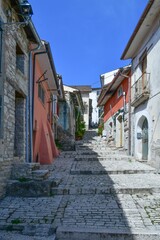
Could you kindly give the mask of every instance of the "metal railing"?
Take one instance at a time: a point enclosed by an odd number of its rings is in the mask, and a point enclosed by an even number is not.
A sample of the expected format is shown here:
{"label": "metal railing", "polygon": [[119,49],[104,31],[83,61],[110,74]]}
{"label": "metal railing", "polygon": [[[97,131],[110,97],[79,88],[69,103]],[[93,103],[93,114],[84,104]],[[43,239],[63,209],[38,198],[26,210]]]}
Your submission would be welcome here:
{"label": "metal railing", "polygon": [[135,80],[137,81],[132,85],[131,90],[131,104],[133,104],[140,99],[144,100],[145,101],[149,96],[150,90],[149,81],[150,77],[150,73],[145,73],[141,75],[139,79]]}

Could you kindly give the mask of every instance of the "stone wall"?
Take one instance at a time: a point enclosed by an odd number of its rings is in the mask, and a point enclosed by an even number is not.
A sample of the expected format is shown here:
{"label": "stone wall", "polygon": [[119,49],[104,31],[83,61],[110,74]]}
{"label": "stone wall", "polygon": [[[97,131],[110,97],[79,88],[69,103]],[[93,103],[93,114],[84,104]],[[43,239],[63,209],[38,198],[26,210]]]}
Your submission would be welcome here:
{"label": "stone wall", "polygon": [[[29,58],[28,54],[29,50],[29,42],[24,31],[22,27],[18,28],[14,25],[3,25],[2,48],[2,72],[0,78],[1,83],[3,88],[0,93],[2,97],[3,101],[2,110],[2,126],[3,134],[0,138],[0,197],[5,193],[5,187],[7,183],[7,180],[10,176],[11,167],[14,160],[15,155],[18,157],[17,160],[25,161],[25,124],[25,115],[26,103],[25,99],[28,94],[28,68]],[[6,9],[10,8],[10,1],[2,0],[0,6],[0,15],[2,22],[7,22]],[[17,46],[19,46],[23,54],[24,58],[24,72],[19,71],[16,64],[17,56]],[[12,15],[13,19],[18,19],[13,9]]]}
{"label": "stone wall", "polygon": [[11,174],[12,162],[7,160],[3,161],[3,158],[0,158],[0,198],[1,198],[5,195],[6,191],[6,187],[8,179],[9,179]]}
{"label": "stone wall", "polygon": [[15,137],[14,150],[14,155],[17,156],[25,158],[25,100],[24,98],[16,97],[15,106],[15,118],[16,122],[15,123]]}
{"label": "stone wall", "polygon": [[75,149],[75,141],[74,136],[69,133],[68,131],[64,130],[63,129],[61,126],[58,126],[57,131],[57,139],[61,145],[61,149],[65,151],[74,151]]}

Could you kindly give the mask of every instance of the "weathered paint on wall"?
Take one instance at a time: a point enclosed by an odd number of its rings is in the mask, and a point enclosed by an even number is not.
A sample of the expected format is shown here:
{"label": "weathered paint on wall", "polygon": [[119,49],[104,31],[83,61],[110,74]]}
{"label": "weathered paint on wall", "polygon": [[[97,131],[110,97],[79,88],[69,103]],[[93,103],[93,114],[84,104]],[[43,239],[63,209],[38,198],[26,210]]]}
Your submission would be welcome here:
{"label": "weathered paint on wall", "polygon": [[[54,134],[52,128],[52,120],[53,122],[52,115],[52,104],[50,92],[49,90],[48,92],[49,86],[47,81],[40,82],[42,83],[37,83],[36,82],[43,73],[43,72],[37,59],[36,61],[35,71],[34,88],[34,122],[33,130],[34,128],[33,139],[33,147],[34,151],[33,156],[34,162],[39,162],[42,164],[48,164],[52,163],[54,159],[59,153],[57,148],[56,147],[54,139]],[[45,94],[45,99],[43,104],[42,100],[39,98],[38,93],[38,88],[39,84],[40,84],[43,89]]]}
{"label": "weathered paint on wall", "polygon": [[[122,147],[127,151],[129,148],[129,141],[128,143],[129,137],[129,115],[128,110],[129,110],[128,106],[129,100],[129,88],[128,90],[129,77],[125,78],[124,79],[113,94],[106,103],[104,107],[104,129],[106,130],[107,134],[107,140],[110,145],[113,145],[117,147]],[[118,96],[118,91],[120,87],[121,89],[121,96]]]}
{"label": "weathered paint on wall", "polygon": [[132,86],[136,80],[140,77],[142,73],[141,68],[141,64],[139,60],[143,53],[144,49],[148,49],[147,52],[147,69],[146,69],[149,79],[149,86],[150,92],[149,99],[145,102],[137,107],[133,109],[132,134],[133,132],[132,145],[132,155],[133,153],[137,159],[142,159],[142,140],[137,138],[137,133],[142,133],[142,128],[141,119],[146,118],[148,122],[148,161],[154,166],[159,169],[160,167],[160,130],[159,132],[160,126],[160,112],[159,108],[160,104],[160,96],[159,83],[160,69],[159,65],[160,61],[160,54],[156,54],[160,52],[160,29],[158,19],[152,27],[150,31],[142,43],[137,55],[133,60],[132,67]]}
{"label": "weathered paint on wall", "polygon": [[[104,107],[104,122],[105,122],[112,116],[120,109],[123,107],[124,107],[124,101],[123,97],[124,97],[123,95],[118,98],[118,87],[117,89],[117,90],[107,102]],[[124,80],[120,86],[119,87],[122,86],[123,92],[127,93],[126,94],[126,98],[125,96],[126,102],[127,104],[129,99],[128,84],[128,79],[124,79]]]}

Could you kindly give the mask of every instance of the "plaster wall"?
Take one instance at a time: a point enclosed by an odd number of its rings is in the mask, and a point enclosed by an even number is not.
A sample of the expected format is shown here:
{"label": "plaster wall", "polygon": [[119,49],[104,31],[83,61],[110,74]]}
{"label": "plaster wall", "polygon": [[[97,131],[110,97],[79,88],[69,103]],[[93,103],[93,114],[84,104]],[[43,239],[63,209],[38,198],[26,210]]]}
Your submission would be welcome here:
{"label": "plaster wall", "polygon": [[83,117],[84,115],[84,120],[86,128],[87,131],[89,128],[89,93],[83,93],[81,92],[83,102],[85,109],[84,113]]}
{"label": "plaster wall", "polygon": [[91,120],[93,127],[96,123],[97,125],[99,121],[99,108],[97,106],[97,99],[98,97],[97,90],[92,90],[92,91],[89,95],[89,97],[92,101],[92,122]]}
{"label": "plaster wall", "polygon": [[136,80],[142,75],[140,67],[139,60],[144,51],[147,50],[147,74],[149,79],[149,83],[150,93],[149,100],[142,104],[136,108],[134,108],[132,113],[134,116],[132,123],[133,138],[132,139],[132,150],[135,155],[138,159],[142,159],[142,146],[141,142],[137,138],[137,132],[141,130],[138,127],[138,122],[141,117],[144,116],[147,118],[148,122],[149,145],[148,150],[148,161],[153,165],[159,169],[160,163],[160,130],[159,132],[160,126],[160,90],[159,86],[160,80],[160,69],[159,65],[160,61],[160,54],[158,54],[160,51],[160,31],[159,22],[157,21],[154,25],[151,32],[147,35],[136,56],[133,60],[132,69],[132,86]]}
{"label": "plaster wall", "polygon": [[[43,73],[43,71],[37,59],[36,62],[35,72],[34,87],[34,126],[33,141],[34,139],[33,152],[34,162],[39,162],[42,164],[51,164],[56,156],[58,156],[58,150],[56,147],[54,139],[54,134],[52,130],[52,117],[53,119],[52,112],[52,104],[50,96],[49,85],[47,81],[43,81],[42,83],[36,83],[39,78]],[[40,84],[44,91],[45,97],[44,103],[39,97],[38,94],[38,90],[39,84]]]}

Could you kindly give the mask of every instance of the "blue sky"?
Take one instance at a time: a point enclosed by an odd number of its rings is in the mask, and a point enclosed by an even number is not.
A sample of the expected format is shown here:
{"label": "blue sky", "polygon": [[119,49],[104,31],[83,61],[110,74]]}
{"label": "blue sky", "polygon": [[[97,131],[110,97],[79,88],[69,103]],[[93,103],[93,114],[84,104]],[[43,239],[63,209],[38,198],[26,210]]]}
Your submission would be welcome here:
{"label": "blue sky", "polygon": [[69,85],[90,85],[93,87],[100,87],[100,74],[111,71],[118,68],[129,64],[131,60],[125,61],[120,60],[121,55],[144,9],[148,1],[149,0],[44,0],[39,1],[35,0],[29,0],[32,6],[34,14],[32,18],[40,37],[50,43],[53,57],[57,73],[61,74],[63,78],[63,83]]}

